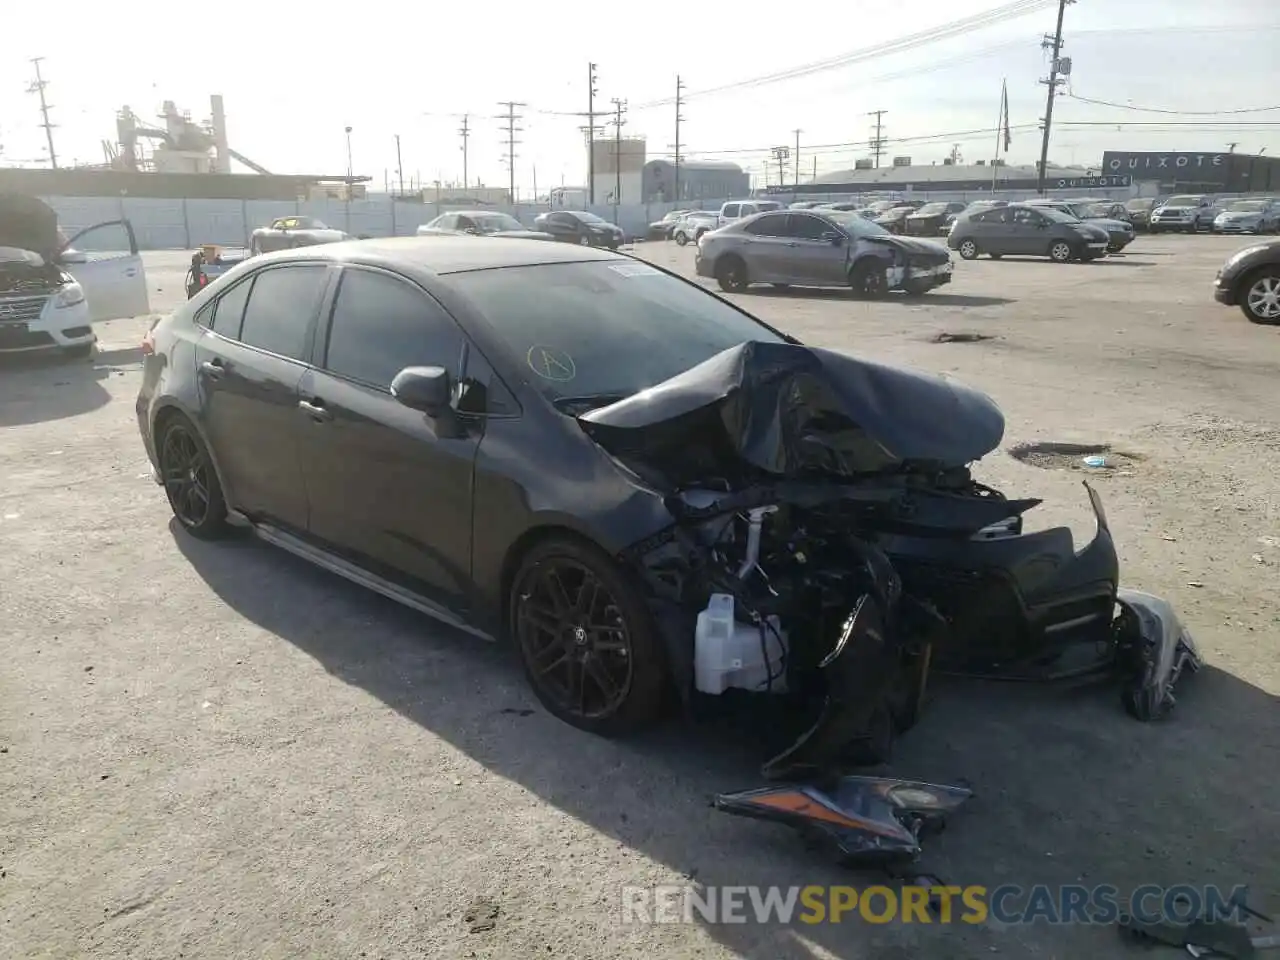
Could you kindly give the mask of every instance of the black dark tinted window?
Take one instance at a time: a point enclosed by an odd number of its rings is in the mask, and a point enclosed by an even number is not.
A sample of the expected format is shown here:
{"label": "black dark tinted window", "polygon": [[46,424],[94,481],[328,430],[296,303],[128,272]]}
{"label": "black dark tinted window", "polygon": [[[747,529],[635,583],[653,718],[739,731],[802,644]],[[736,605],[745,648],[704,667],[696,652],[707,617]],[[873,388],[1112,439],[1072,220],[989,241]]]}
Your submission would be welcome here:
{"label": "black dark tinted window", "polygon": [[278,355],[298,360],[306,360],[308,332],[324,288],[327,270],[323,264],[274,267],[264,270],[256,275],[245,313],[240,339],[247,344]]}
{"label": "black dark tinted window", "polygon": [[252,283],[252,277],[236,284],[220,296],[216,302],[212,320],[212,329],[221,336],[231,339],[239,339],[242,319]]}
{"label": "black dark tinted window", "polygon": [[825,234],[836,231],[836,229],[817,217],[806,215],[791,215],[789,219],[789,232],[793,237],[810,240],[822,240]]}
{"label": "black dark tinted window", "polygon": [[386,274],[365,270],[349,269],[344,272],[335,302],[327,345],[325,368],[338,375],[386,389],[399,371],[408,366],[441,366],[456,375],[463,341],[459,329],[436,303],[409,283]]}
{"label": "black dark tinted window", "polygon": [[758,236],[783,237],[787,235],[785,214],[774,216],[762,216],[745,225],[743,228],[746,233]]}

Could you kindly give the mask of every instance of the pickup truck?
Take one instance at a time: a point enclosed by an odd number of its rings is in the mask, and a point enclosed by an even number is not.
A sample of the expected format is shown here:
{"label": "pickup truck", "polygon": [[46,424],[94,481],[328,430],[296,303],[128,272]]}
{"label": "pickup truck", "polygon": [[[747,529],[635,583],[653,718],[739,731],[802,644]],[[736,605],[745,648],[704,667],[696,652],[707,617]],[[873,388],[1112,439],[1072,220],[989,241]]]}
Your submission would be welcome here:
{"label": "pickup truck", "polygon": [[718,228],[736,220],[762,212],[783,209],[783,204],[777,201],[766,200],[725,201],[718,212],[706,211],[689,211],[672,230],[672,238],[681,246],[697,241],[704,233]]}

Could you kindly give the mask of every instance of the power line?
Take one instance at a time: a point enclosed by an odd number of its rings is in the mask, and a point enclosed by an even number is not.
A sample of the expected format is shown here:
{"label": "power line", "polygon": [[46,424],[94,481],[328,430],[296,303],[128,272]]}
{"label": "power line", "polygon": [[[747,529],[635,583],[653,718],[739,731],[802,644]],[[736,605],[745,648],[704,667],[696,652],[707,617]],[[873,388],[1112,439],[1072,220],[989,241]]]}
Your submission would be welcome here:
{"label": "power line", "polygon": [[464,114],[462,120],[462,125],[458,131],[461,137],[461,146],[463,170],[463,189],[466,190],[468,186],[468,142],[470,134],[469,127],[469,115]]}
{"label": "power line", "polygon": [[507,112],[501,117],[506,123],[506,161],[509,171],[509,201],[513,206],[516,202],[515,183],[515,160],[518,156],[515,151],[516,144],[522,141],[517,140],[515,134],[524,128],[516,127],[516,122],[523,117],[516,112],[518,108],[526,106],[523,102],[503,101],[498,104],[505,108]]}
{"label": "power line", "polygon": [[[812,62],[782,71],[730,83],[687,94],[686,98],[706,96],[731,90],[764,85],[798,78],[887,56],[956,37],[1034,12],[1051,5],[1056,0],[1016,0],[995,9],[900,38],[875,47],[864,48],[821,61]],[[638,105],[635,109],[671,105],[673,98],[665,98]]]}
{"label": "power line", "polygon": [[1046,48],[1051,50],[1052,56],[1048,79],[1041,81],[1047,88],[1047,96],[1043,128],[1041,152],[1038,170],[1038,178],[1037,193],[1042,197],[1045,193],[1048,151],[1050,140],[1053,109],[1058,87],[1062,82],[1059,73],[1063,65],[1060,55],[1064,44],[1062,35],[1065,10],[1067,5],[1076,0],[1058,0],[1058,9],[1055,34],[1051,37],[1046,36],[1042,44]]}
{"label": "power line", "polygon": [[1205,111],[1190,111],[1139,106],[1089,98],[1077,95],[1068,88],[1066,96],[1071,99],[1083,103],[1133,111],[1182,116],[1225,116],[1268,112],[1280,110],[1280,105],[1264,107]]}
{"label": "power line", "polygon": [[883,128],[882,117],[889,111],[883,110],[870,111],[867,115],[875,117],[874,134],[869,142],[874,158],[874,166],[878,169],[880,165],[880,158],[884,151],[884,147],[886,142],[883,136]]}
{"label": "power line", "polygon": [[50,105],[46,102],[45,91],[47,83],[42,76],[40,67],[43,57],[36,57],[31,59],[35,72],[35,81],[27,88],[29,93],[36,93],[39,98],[42,121],[40,125],[46,133],[50,162],[53,169],[59,169],[52,131],[56,125],[50,122],[49,115]]}

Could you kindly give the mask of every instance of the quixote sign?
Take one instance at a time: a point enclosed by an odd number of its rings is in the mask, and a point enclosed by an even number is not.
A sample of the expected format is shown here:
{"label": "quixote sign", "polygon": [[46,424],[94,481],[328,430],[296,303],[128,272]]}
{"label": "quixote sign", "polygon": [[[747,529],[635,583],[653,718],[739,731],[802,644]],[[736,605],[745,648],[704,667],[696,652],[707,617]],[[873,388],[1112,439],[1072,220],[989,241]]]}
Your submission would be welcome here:
{"label": "quixote sign", "polygon": [[1137,175],[1149,173],[1155,175],[1201,173],[1225,177],[1228,154],[1219,153],[1151,152],[1118,152],[1106,151],[1103,156],[1103,170],[1109,174],[1127,173]]}
{"label": "quixote sign", "polygon": [[1130,186],[1132,179],[1129,174],[1123,175],[1108,175],[1084,177],[1048,179],[1046,185],[1051,189],[1101,188]]}

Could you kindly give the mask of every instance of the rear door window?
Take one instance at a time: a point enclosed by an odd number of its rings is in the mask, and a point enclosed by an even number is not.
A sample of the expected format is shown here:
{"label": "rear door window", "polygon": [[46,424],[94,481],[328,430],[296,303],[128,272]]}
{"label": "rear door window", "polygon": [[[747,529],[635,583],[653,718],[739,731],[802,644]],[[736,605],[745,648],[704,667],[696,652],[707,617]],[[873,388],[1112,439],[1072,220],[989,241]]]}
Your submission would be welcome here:
{"label": "rear door window", "polygon": [[770,215],[757,218],[744,226],[743,230],[750,235],[768,237],[787,237],[786,215]]}
{"label": "rear door window", "polygon": [[223,337],[234,340],[240,339],[242,318],[254,278],[249,277],[233,286],[218,298],[213,308],[212,327],[213,331]]}
{"label": "rear door window", "polygon": [[834,227],[830,226],[824,221],[817,217],[801,214],[793,214],[788,217],[788,233],[795,238],[816,241],[823,240],[826,234],[836,232]]}
{"label": "rear door window", "polygon": [[326,285],[327,269],[325,264],[293,264],[268,268],[256,274],[242,322],[240,340],[246,344],[286,358],[303,361],[308,358],[310,333]]}

